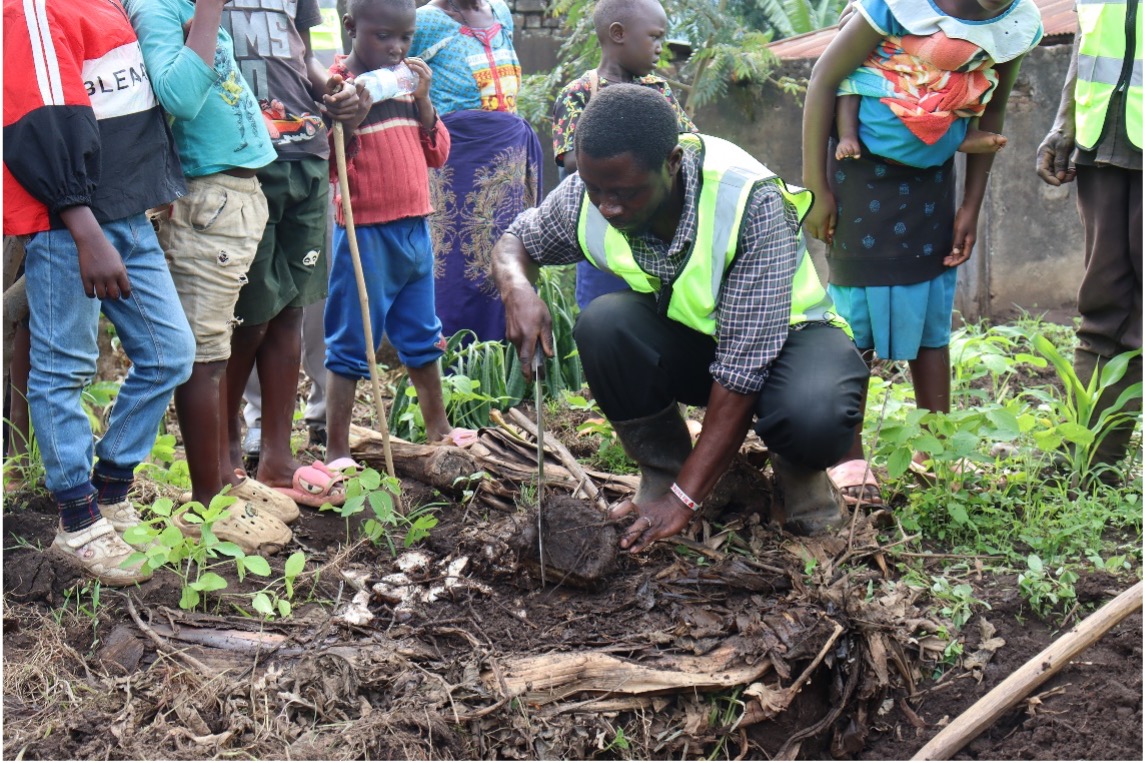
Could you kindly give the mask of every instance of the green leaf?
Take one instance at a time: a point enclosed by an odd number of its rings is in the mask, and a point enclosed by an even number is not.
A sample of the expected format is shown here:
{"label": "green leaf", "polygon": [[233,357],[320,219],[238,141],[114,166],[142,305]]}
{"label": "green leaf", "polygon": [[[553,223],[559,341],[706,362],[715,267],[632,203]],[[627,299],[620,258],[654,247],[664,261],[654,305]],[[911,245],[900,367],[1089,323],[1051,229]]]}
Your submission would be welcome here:
{"label": "green leaf", "polygon": [[284,599],[279,599],[277,603],[279,613],[282,618],[286,618],[290,616],[292,612],[292,607],[290,602]]}
{"label": "green leaf", "polygon": [[394,519],[394,509],[393,498],[388,492],[379,490],[369,494],[368,498],[371,506],[376,516],[383,522],[392,523]]}
{"label": "green leaf", "polygon": [[347,499],[343,505],[338,511],[341,516],[348,517],[363,511],[366,498],[364,495],[357,495]]}
{"label": "green leaf", "polygon": [[284,576],[289,579],[295,578],[303,571],[306,561],[305,553],[301,551],[296,551],[289,556],[284,566]]}
{"label": "green leaf", "polygon": [[1058,424],[1057,430],[1064,440],[1084,446],[1092,444],[1095,436],[1093,432],[1080,424],[1066,421]]}
{"label": "green leaf", "polygon": [[896,478],[902,476],[908,469],[913,455],[912,450],[908,447],[900,447],[893,451],[888,459],[887,465],[888,473],[891,478]]}
{"label": "green leaf", "polygon": [[261,614],[268,617],[274,615],[274,610],[269,596],[265,593],[259,592],[252,597],[252,608]]}
{"label": "green leaf", "polygon": [[1016,438],[1021,430],[1021,428],[1018,418],[1011,411],[1004,409],[993,409],[986,412],[986,419],[994,426],[995,430],[994,436],[1001,439],[1012,439]]}
{"label": "green leaf", "polygon": [[213,572],[207,571],[202,574],[196,583],[196,590],[208,592],[225,589],[228,585],[227,581],[219,575]]}
{"label": "green leaf", "polygon": [[1027,567],[1033,572],[1037,574],[1042,574],[1044,570],[1043,562],[1037,554],[1030,554],[1027,560]]}
{"label": "green leaf", "polygon": [[158,543],[169,548],[175,548],[183,544],[185,540],[184,536],[178,528],[174,526],[168,526],[159,534]]}
{"label": "green leaf", "polygon": [[145,524],[140,524],[129,527],[124,531],[122,536],[125,542],[131,545],[139,545],[151,542],[158,534],[155,529]]}
{"label": "green leaf", "polygon": [[377,490],[381,483],[381,476],[375,469],[368,468],[363,471],[359,478],[360,483],[366,491],[372,491]]}
{"label": "green leaf", "polygon": [[214,546],[214,550],[225,556],[240,559],[245,556],[245,552],[235,543],[227,541],[221,541]]}
{"label": "green leaf", "polygon": [[949,505],[948,510],[950,517],[958,524],[964,526],[970,523],[970,519],[966,509],[963,505],[955,503]]}
{"label": "green leaf", "polygon": [[243,560],[246,569],[252,574],[264,577],[271,575],[271,567],[266,559],[260,556],[254,555],[248,555]]}
{"label": "green leaf", "polygon": [[942,444],[937,438],[930,434],[924,434],[915,440],[914,445],[915,449],[925,454],[933,456],[940,456],[945,450]]}
{"label": "green leaf", "polygon": [[188,585],[183,587],[181,597],[179,603],[179,607],[184,610],[193,610],[199,603],[201,598],[198,591]]}

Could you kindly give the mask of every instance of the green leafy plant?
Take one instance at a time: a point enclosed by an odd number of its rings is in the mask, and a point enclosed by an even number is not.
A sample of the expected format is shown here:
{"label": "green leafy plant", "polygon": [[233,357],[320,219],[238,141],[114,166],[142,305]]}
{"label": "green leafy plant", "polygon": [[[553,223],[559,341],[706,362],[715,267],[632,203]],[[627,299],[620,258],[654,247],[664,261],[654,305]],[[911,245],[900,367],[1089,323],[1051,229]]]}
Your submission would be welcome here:
{"label": "green leafy plant", "polygon": [[[143,562],[145,568],[153,571],[166,567],[176,574],[182,582],[179,608],[194,610],[204,601],[204,595],[227,589],[228,581],[214,570],[233,565],[237,572],[238,580],[242,581],[247,573],[262,577],[270,576],[272,570],[266,559],[257,555],[248,555],[235,543],[221,540],[212,532],[214,523],[223,518],[237,499],[223,494],[214,497],[208,506],[193,501],[176,511],[170,499],[160,498],[150,508],[153,518],[125,531],[124,538],[127,543],[147,549],[133,553],[125,563],[132,564]],[[173,521],[173,516],[180,516],[184,522],[199,526],[200,538],[187,537]]]}
{"label": "green leafy plant", "polygon": [[404,514],[397,510],[396,500],[401,496],[401,481],[370,468],[365,468],[359,472],[351,474],[345,483],[346,499],[341,508],[326,504],[320,510],[338,512],[346,522],[347,544],[350,540],[349,518],[366,511],[367,506],[373,514],[362,522],[361,533],[376,546],[387,545],[392,555],[397,555],[397,538],[403,548],[408,548],[428,537],[433,528],[437,526],[438,520],[432,511],[445,504],[428,504],[415,508]]}
{"label": "green leafy plant", "polygon": [[1140,415],[1124,411],[1129,402],[1142,397],[1142,382],[1137,382],[1124,389],[1112,404],[1098,410],[1098,403],[1104,392],[1122,380],[1126,373],[1131,359],[1140,355],[1140,350],[1121,354],[1111,359],[1102,366],[1100,374],[1094,374],[1087,385],[1082,383],[1068,360],[1046,337],[1039,334],[1031,338],[1034,348],[1052,364],[1064,387],[1064,393],[1059,395],[1056,390],[1034,389],[1026,393],[1039,402],[1049,417],[1041,419],[1044,425],[1035,434],[1036,445],[1045,452],[1063,450],[1073,474],[1083,478],[1094,469],[1093,459],[1102,440],[1115,428],[1135,420]]}
{"label": "green leafy plant", "polygon": [[1078,574],[1068,566],[1064,565],[1051,572],[1044,564],[1041,558],[1035,554],[1030,554],[1027,560],[1027,569],[1018,575],[1019,591],[1038,615],[1044,618],[1057,609],[1072,606],[1077,597],[1074,585],[1078,579]]}
{"label": "green leafy plant", "polygon": [[[489,425],[491,411],[515,406],[532,393],[532,387],[527,385],[515,350],[502,341],[478,342],[472,331],[462,330],[449,339],[441,362],[444,374],[442,393],[447,415],[452,425],[477,429]],[[582,390],[584,378],[572,333],[577,309],[572,294],[571,269],[543,268],[539,282],[539,293],[548,305],[552,316],[555,357],[546,359],[542,390],[549,399],[560,399],[562,392]],[[425,426],[415,390],[406,375],[399,381],[389,415],[390,432],[400,437],[416,442],[425,441]]]}
{"label": "green leafy plant", "polygon": [[158,435],[152,447],[150,461],[142,462],[136,468],[136,475],[145,475],[153,481],[186,490],[191,488],[189,467],[185,459],[177,459],[175,455],[176,437],[172,434],[164,433]]}
{"label": "green leafy plant", "polygon": [[99,643],[98,630],[101,608],[101,596],[102,584],[97,580],[86,580],[71,587],[65,589],[63,593],[64,601],[61,607],[54,611],[53,617],[57,624],[61,624],[65,614],[72,613],[77,618],[82,618],[88,620],[92,629],[92,648]]}
{"label": "green leafy plant", "polygon": [[[286,618],[292,614],[293,609],[291,601],[294,596],[294,582],[305,568],[306,558],[302,551],[296,551],[289,556],[285,563],[283,577],[251,595],[251,608],[264,618],[269,620],[278,617]],[[284,591],[284,595],[279,595],[277,585],[280,581]]]}
{"label": "green leafy plant", "polygon": [[953,585],[944,577],[934,577],[929,590],[931,597],[940,603],[940,611],[943,616],[948,618],[955,627],[961,629],[972,615],[974,607],[983,607],[990,609],[989,604],[973,596],[973,587],[966,583],[960,583]]}
{"label": "green leafy plant", "polygon": [[114,402],[121,386],[121,382],[117,381],[104,380],[95,382],[85,387],[81,394],[81,405],[88,418],[93,431],[97,435],[102,434],[106,427],[105,419],[108,411]]}

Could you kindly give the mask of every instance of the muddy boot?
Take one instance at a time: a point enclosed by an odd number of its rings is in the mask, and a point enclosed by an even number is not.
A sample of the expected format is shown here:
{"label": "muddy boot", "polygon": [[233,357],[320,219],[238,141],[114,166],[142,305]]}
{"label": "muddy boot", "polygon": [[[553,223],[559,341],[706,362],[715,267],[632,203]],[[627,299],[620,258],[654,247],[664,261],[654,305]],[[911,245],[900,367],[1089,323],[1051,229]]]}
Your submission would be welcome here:
{"label": "muddy boot", "polygon": [[639,465],[641,474],[640,484],[633,501],[639,505],[668,493],[680,470],[692,450],[690,434],[677,405],[673,403],[660,412],[643,418],[619,422],[612,422],[612,426],[628,456]]}
{"label": "muddy boot", "polygon": [[793,534],[805,536],[819,534],[834,529],[842,524],[845,519],[840,501],[825,470],[798,466],[776,454],[771,454],[771,462],[782,494],[785,513],[784,530]]}
{"label": "muddy boot", "polygon": [[[1126,456],[1129,443],[1135,428],[1135,419],[1130,419],[1107,431],[1095,451],[1090,465],[1099,479],[1109,485],[1119,480],[1115,468]],[[1123,378],[1103,390],[1090,422],[1091,427],[1102,411],[1115,404],[1124,390],[1142,380],[1142,358],[1138,356],[1131,360]],[[1083,385],[1088,385],[1094,373],[1100,373],[1107,360],[1092,352],[1079,348],[1075,351],[1074,370]],[[1142,399],[1138,397],[1128,401],[1120,412],[1126,414],[1135,414],[1141,411]]]}

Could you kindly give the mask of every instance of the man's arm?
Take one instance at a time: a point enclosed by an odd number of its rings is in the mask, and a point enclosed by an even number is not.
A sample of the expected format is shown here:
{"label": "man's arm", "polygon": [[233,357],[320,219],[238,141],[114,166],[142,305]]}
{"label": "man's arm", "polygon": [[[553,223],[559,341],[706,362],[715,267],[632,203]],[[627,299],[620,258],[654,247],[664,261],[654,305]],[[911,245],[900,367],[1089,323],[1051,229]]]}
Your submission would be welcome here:
{"label": "man's arm", "polygon": [[[786,203],[775,186],[758,188],[745,215],[746,222],[740,242],[740,251],[720,290],[717,356],[711,368],[713,381],[701,436],[677,478],[678,487],[698,504],[706,498],[738,452],[752,419],[754,407],[767,378],[767,370],[780,351],[787,335],[793,278],[799,254],[796,211]],[[640,515],[621,540],[621,546],[639,552],[656,540],[679,533],[691,521],[693,513],[672,493],[642,507],[625,501],[612,512],[615,518],[637,510]]]}
{"label": "man's arm", "polygon": [[536,345],[539,341],[546,357],[553,357],[551,333],[551,316],[547,307],[534,288],[539,272],[539,267],[529,256],[521,239],[511,233],[504,233],[492,251],[492,270],[494,281],[504,305],[506,320],[506,337],[517,349],[525,379],[532,379],[533,359]]}
{"label": "man's arm", "polygon": [[1069,66],[1063,87],[1058,109],[1053,126],[1037,149],[1037,175],[1051,187],[1074,181],[1076,170],[1070,159],[1075,147],[1075,91],[1081,35],[1079,31],[1074,37]]}
{"label": "man's arm", "polygon": [[583,194],[583,184],[576,175],[565,178],[545,199],[539,207],[527,209],[516,218],[495,246],[492,255],[492,275],[506,309],[506,336],[517,348],[526,377],[531,378],[534,349],[539,339],[547,356],[552,357],[551,316],[534,289],[540,266],[572,264],[584,258],[577,239],[577,219]]}
{"label": "man's arm", "polygon": [[[702,502],[725,472],[742,444],[751,420],[757,394],[746,395],[732,392],[717,382],[713,382],[705,416],[703,430],[696,446],[685,462],[676,481],[677,486],[696,503]],[[611,511],[611,518],[619,518],[634,511],[641,515],[628,528],[620,542],[621,547],[637,554],[657,540],[673,536],[686,528],[695,513],[670,491],[665,496],[641,506],[627,500]]]}

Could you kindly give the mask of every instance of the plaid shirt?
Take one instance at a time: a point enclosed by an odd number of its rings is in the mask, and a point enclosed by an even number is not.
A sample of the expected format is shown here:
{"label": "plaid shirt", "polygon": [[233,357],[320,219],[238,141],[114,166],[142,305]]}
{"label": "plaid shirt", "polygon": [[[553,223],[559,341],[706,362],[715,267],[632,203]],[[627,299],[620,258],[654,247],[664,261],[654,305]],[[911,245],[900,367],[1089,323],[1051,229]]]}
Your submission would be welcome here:
{"label": "plaid shirt", "polygon": [[[716,353],[709,370],[715,381],[734,393],[756,394],[764,387],[770,366],[785,342],[790,317],[792,284],[798,258],[796,209],[785,201],[775,183],[762,183],[755,189],[745,211],[736,256],[721,286],[716,309]],[[566,178],[538,207],[525,210],[506,231],[520,239],[530,257],[540,265],[565,265],[585,259],[577,237],[579,211],[584,188],[578,173]],[[700,162],[697,148],[686,147],[681,173],[685,183],[685,202],[677,230],[670,246],[648,232],[626,236],[638,267],[665,282],[673,281],[695,239]]]}

